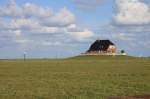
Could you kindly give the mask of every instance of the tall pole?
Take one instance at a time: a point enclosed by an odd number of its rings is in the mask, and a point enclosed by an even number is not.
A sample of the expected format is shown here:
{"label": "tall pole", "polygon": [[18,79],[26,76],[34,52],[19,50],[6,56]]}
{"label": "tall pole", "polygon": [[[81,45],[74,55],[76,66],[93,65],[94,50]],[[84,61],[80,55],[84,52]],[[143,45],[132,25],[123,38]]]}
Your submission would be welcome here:
{"label": "tall pole", "polygon": [[26,52],[24,52],[24,53],[23,57],[25,62],[26,59]]}

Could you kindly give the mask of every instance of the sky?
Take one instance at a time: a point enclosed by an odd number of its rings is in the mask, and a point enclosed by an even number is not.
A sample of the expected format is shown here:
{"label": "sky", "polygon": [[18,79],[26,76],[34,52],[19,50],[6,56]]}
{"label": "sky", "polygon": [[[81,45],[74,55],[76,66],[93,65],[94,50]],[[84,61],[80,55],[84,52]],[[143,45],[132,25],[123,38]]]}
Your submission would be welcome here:
{"label": "sky", "polygon": [[0,0],[0,59],[13,58],[22,58],[25,53],[28,58],[59,58],[75,56],[88,50],[91,44],[97,39],[108,39],[112,41],[117,47],[118,51],[123,50],[129,55],[136,56],[150,56],[150,1],[148,0]]}

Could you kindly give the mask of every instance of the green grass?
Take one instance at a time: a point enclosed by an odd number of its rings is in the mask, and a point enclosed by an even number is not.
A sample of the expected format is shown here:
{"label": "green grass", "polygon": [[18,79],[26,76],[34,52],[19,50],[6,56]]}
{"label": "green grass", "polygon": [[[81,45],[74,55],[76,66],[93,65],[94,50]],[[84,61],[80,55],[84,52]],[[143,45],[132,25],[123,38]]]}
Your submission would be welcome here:
{"label": "green grass", "polygon": [[109,96],[118,96],[135,95],[150,94],[150,59],[146,58],[136,58],[124,56],[79,56],[75,57],[61,60],[25,60],[27,61],[20,60],[0,60],[0,99],[104,99]]}

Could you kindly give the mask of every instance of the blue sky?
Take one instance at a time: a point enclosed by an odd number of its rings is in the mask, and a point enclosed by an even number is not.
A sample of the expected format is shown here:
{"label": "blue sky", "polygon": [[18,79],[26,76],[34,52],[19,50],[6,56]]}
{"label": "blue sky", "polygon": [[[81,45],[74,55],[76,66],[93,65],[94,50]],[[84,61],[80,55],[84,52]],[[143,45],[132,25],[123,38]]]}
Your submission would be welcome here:
{"label": "blue sky", "polygon": [[0,58],[22,58],[24,52],[27,52],[27,57],[32,58],[46,58],[67,57],[77,55],[88,50],[89,46],[97,39],[109,39],[115,43],[119,50],[124,49],[129,55],[138,56],[150,56],[150,28],[149,30],[150,22],[150,1],[138,0],[84,0],[0,0]]}

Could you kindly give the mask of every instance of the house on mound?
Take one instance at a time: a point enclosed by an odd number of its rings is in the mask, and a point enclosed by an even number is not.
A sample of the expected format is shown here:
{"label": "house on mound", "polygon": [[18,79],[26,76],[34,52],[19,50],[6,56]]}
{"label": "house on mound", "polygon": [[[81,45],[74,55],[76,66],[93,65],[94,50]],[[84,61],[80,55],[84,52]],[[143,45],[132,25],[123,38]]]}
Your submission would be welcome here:
{"label": "house on mound", "polygon": [[117,53],[117,48],[114,43],[113,43],[109,40],[96,40],[90,47],[88,51],[85,53],[83,54],[86,55],[116,55]]}

